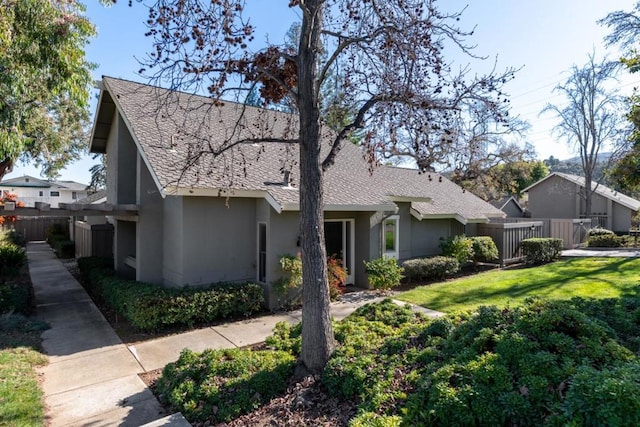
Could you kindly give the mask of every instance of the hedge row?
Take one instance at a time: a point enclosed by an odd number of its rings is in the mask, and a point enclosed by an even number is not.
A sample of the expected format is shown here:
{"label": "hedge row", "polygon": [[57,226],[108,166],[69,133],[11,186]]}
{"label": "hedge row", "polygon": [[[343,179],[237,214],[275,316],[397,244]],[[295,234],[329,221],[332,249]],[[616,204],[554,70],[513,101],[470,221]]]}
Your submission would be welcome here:
{"label": "hedge row", "polygon": [[110,260],[98,258],[83,258],[78,260],[79,268],[92,290],[103,298],[106,303],[138,329],[147,331],[164,329],[177,326],[209,323],[224,318],[251,315],[259,310],[263,299],[262,287],[253,283],[218,283],[203,287],[166,288],[146,283],[118,278],[108,266],[113,264]]}
{"label": "hedge row", "polygon": [[405,276],[411,280],[418,280],[441,279],[452,276],[460,270],[460,263],[456,258],[444,256],[435,256],[435,257],[411,259],[403,262]]}

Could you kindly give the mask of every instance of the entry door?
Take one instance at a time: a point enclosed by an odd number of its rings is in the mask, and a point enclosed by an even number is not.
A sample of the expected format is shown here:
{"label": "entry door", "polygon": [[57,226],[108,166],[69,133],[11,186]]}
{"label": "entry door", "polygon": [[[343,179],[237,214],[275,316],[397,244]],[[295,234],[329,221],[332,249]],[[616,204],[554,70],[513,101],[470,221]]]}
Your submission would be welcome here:
{"label": "entry door", "polygon": [[342,261],[343,267],[347,269],[348,275],[346,281],[347,284],[353,284],[354,258],[354,219],[346,219],[344,220],[328,220],[324,222],[325,240],[325,244],[328,257],[334,256]]}

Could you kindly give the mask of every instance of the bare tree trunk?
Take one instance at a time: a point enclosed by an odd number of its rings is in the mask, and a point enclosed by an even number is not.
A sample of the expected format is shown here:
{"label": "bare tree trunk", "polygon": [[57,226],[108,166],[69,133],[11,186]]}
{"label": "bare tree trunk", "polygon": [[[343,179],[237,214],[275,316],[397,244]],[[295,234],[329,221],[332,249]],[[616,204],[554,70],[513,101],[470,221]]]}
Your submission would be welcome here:
{"label": "bare tree trunk", "polygon": [[307,370],[313,373],[321,372],[333,352],[335,346],[330,314],[330,298],[326,265],[326,253],[324,237],[323,192],[323,174],[320,158],[320,107],[316,85],[317,61],[321,23],[321,1],[307,1],[307,12],[303,16],[302,30],[298,60],[298,102],[300,122],[300,223],[303,271],[302,346],[302,360]]}

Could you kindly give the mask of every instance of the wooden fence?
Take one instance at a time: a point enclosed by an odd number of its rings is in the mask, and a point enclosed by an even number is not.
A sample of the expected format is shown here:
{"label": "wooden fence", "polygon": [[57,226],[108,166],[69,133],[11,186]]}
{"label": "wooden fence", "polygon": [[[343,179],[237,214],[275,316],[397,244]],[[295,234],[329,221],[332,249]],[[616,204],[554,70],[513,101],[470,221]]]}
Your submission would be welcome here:
{"label": "wooden fence", "polygon": [[498,223],[494,222],[485,224],[478,224],[478,235],[490,236],[495,243],[498,249],[500,263],[504,265],[522,261],[524,257],[522,252],[521,241],[530,238],[543,237],[543,229],[544,223],[541,221],[528,221],[526,222],[506,222]]}
{"label": "wooden fence", "polygon": [[74,226],[75,248],[75,254],[76,258],[92,256],[109,257],[113,257],[113,242],[114,228],[112,224],[89,224],[83,221],[75,221]]}
{"label": "wooden fence", "polygon": [[65,227],[68,234],[69,230],[69,217],[18,217],[18,219],[14,222],[7,221],[2,227],[3,230],[9,230],[14,229],[23,236],[26,241],[41,241],[46,240],[49,228],[55,224]]}
{"label": "wooden fence", "polygon": [[586,242],[587,234],[588,230],[592,227],[592,220],[588,218],[571,219],[557,218],[499,218],[497,219],[492,219],[491,223],[528,223],[532,221],[538,221],[543,223],[542,230],[542,237],[546,237],[559,238],[563,240],[563,249],[572,249],[577,247]]}

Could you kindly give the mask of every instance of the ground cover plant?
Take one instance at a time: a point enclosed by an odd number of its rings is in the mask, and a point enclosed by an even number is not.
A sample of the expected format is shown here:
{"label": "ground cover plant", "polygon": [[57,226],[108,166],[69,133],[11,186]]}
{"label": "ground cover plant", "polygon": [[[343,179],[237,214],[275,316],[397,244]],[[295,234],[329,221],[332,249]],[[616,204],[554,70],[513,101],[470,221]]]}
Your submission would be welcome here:
{"label": "ground cover plant", "polygon": [[[531,297],[516,307],[499,308],[483,306],[474,311],[458,313],[433,320],[389,300],[364,306],[342,321],[334,323],[338,346],[320,378],[329,398],[355,403],[357,410],[351,414],[350,426],[387,426],[550,425],[595,425],[624,426],[640,424],[640,361],[638,357],[640,322],[640,287],[633,287],[622,298],[552,301]],[[233,361],[265,356],[264,351],[234,350],[232,357],[222,358],[222,352],[207,352],[200,355],[189,353],[178,364],[168,366],[163,374],[171,378],[164,386],[163,395],[175,395],[189,403],[182,405],[178,404],[172,409],[184,411],[195,405],[199,415],[196,420],[214,423],[227,418],[201,412],[221,399],[230,399],[219,372],[240,372],[245,363]],[[288,363],[292,360],[282,355],[299,356],[301,327],[280,323],[267,341],[274,355]],[[282,377],[267,369],[263,373],[270,383],[282,384]],[[296,412],[293,404],[289,412]]]}
{"label": "ground cover plant", "polygon": [[640,258],[574,258],[564,259],[540,266],[527,268],[514,268],[488,271],[471,276],[425,286],[419,286],[396,297],[401,300],[439,311],[452,312],[458,310],[474,309],[481,305],[494,305],[503,307],[510,303],[521,303],[528,297],[537,296],[552,299],[569,299],[573,297],[609,298],[623,295],[639,283],[637,272],[640,268]]}

